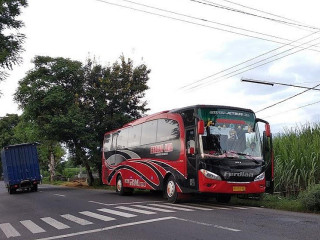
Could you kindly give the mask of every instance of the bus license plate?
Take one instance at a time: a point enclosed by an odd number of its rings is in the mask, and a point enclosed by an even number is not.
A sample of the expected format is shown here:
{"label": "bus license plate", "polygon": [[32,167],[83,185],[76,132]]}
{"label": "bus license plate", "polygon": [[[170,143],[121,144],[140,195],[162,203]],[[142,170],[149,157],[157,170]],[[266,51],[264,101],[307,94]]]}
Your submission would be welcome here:
{"label": "bus license plate", "polygon": [[246,187],[244,186],[233,186],[233,191],[236,192],[245,192],[246,191]]}

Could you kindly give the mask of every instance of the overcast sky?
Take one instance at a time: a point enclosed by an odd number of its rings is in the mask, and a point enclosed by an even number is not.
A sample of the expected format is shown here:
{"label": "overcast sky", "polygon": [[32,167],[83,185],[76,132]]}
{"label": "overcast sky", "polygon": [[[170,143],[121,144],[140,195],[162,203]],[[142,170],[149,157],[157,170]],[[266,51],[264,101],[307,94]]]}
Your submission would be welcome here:
{"label": "overcast sky", "polygon": [[[233,0],[240,4],[278,15],[286,19],[245,8],[225,0],[196,1],[186,0],[135,0],[133,2],[155,7],[151,8],[120,0],[108,0],[104,1],[92,0],[29,0],[29,6],[23,10],[21,17],[26,26],[21,30],[27,38],[24,45],[23,64],[15,67],[6,81],[0,84],[3,95],[0,99],[0,117],[10,113],[21,113],[13,101],[13,95],[17,88],[18,83],[33,66],[31,60],[37,55],[44,55],[54,57],[64,57],[84,62],[88,56],[96,58],[102,64],[114,63],[121,55],[133,59],[135,66],[144,62],[151,70],[149,86],[146,96],[151,113],[197,104],[227,105],[248,108],[257,111],[257,117],[264,118],[271,123],[273,130],[280,131],[286,126],[290,127],[294,125],[320,121],[319,103],[292,111],[287,111],[320,101],[320,91],[310,91],[292,99],[263,111],[258,111],[304,90],[299,88],[261,85],[241,82],[241,78],[252,78],[261,80],[301,85],[312,87],[320,83],[320,46],[320,33],[316,33],[317,29],[298,27],[297,25],[307,25],[320,28],[319,2],[315,0],[296,1],[282,0],[257,1],[253,0]],[[261,60],[272,55],[279,54],[267,61],[298,51],[303,50],[276,61],[237,75],[233,75],[266,62]],[[259,17],[210,6],[209,2],[229,8],[241,10]],[[237,65],[274,49],[278,49],[243,65]],[[144,12],[108,4],[106,2],[119,4],[144,11]],[[297,21],[296,26],[284,24],[292,20]],[[299,47],[284,45],[299,39],[299,41],[291,43]],[[240,69],[259,61],[256,65]],[[279,20],[272,22],[270,18]],[[301,44],[311,41],[305,45]],[[232,33],[237,32],[243,35]]]}

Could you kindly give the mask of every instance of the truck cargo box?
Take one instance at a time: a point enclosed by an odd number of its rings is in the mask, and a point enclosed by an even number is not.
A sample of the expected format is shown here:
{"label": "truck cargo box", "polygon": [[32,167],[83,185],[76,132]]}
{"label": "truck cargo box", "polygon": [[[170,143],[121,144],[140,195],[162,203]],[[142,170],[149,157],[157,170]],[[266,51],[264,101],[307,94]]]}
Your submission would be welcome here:
{"label": "truck cargo box", "polygon": [[1,154],[1,158],[3,170],[4,180],[9,193],[14,193],[18,189],[27,189],[37,191],[37,185],[40,183],[41,179],[36,143],[25,143],[27,144],[11,145],[3,148]]}

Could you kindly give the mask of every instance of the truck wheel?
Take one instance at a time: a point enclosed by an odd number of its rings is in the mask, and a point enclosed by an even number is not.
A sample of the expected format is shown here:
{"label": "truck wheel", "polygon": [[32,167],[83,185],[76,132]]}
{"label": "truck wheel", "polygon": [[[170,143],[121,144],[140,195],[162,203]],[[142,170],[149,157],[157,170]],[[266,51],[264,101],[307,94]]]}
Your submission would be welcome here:
{"label": "truck wheel", "polygon": [[166,183],[165,194],[166,199],[167,197],[168,202],[173,203],[179,202],[178,201],[178,194],[176,190],[176,183],[174,177],[171,175],[168,179]]}
{"label": "truck wheel", "polygon": [[32,188],[33,191],[37,192],[38,190],[38,185],[36,183]]}
{"label": "truck wheel", "polygon": [[14,194],[16,191],[16,189],[13,189],[9,187],[8,190],[9,194]]}

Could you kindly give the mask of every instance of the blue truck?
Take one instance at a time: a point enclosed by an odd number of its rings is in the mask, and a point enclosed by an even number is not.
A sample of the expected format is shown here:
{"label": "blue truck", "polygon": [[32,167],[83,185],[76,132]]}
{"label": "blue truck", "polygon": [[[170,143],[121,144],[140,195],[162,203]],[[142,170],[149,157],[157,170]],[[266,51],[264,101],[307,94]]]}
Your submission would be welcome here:
{"label": "blue truck", "polygon": [[1,154],[2,167],[3,169],[4,182],[10,194],[15,193],[17,189],[25,190],[38,191],[38,185],[41,181],[40,169],[37,151],[37,143],[24,143],[26,144],[13,145],[7,146],[2,149]]}

